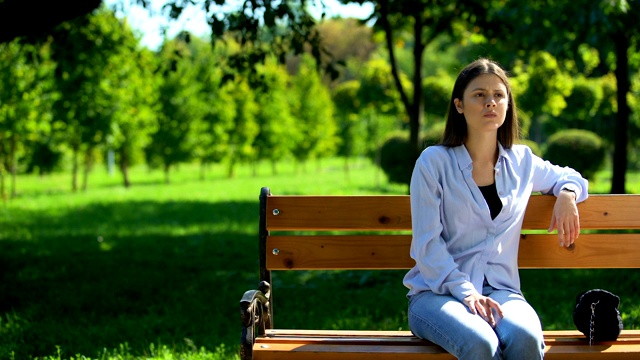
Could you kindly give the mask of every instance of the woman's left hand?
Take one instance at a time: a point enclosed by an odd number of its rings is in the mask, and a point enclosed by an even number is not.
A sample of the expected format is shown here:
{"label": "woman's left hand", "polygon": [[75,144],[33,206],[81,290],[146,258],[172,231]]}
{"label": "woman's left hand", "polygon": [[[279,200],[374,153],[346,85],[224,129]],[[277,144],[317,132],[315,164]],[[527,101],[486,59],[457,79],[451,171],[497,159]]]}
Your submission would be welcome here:
{"label": "woman's left hand", "polygon": [[569,246],[575,242],[579,235],[580,231],[579,215],[576,203],[576,195],[571,191],[561,191],[556,200],[553,212],[550,226],[548,230],[550,232],[557,228],[558,232],[558,237],[560,246]]}

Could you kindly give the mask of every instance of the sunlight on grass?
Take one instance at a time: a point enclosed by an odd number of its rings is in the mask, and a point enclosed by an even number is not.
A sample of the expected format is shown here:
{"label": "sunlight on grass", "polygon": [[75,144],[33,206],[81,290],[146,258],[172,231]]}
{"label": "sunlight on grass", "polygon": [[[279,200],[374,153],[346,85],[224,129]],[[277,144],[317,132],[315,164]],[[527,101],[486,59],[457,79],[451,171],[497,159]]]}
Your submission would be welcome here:
{"label": "sunlight on grass", "polygon": [[[208,351],[203,348],[197,349],[189,339],[185,339],[185,343],[190,344],[191,350],[183,352],[177,352],[164,345],[157,346],[152,343],[148,349],[148,353],[142,356],[137,356],[131,355],[131,350],[128,344],[122,344],[116,349],[109,351],[105,349],[96,357],[89,357],[82,355],[71,356],[67,358],[63,356],[60,347],[57,347],[57,354],[53,356],[49,356],[42,358],[45,360],[61,360],[65,359],[72,360],[239,360],[239,355],[230,355],[228,350],[223,344],[213,351]],[[12,355],[11,360],[17,360]]]}
{"label": "sunlight on grass", "polygon": [[[171,173],[171,182],[165,185],[163,173],[140,167],[131,170],[132,188],[126,189],[120,184],[121,178],[118,174],[110,176],[100,168],[90,175],[87,191],[70,192],[70,174],[55,174],[44,177],[28,175],[18,177],[17,197],[0,207],[0,295],[0,358],[9,358],[94,359],[211,359],[236,358],[240,326],[238,303],[243,292],[256,286],[258,269],[257,248],[258,197],[262,186],[270,186],[274,193],[309,194],[337,194],[406,193],[406,186],[388,184],[381,172],[364,159],[353,162],[347,177],[343,170],[343,159],[331,159],[298,168],[292,163],[283,163],[274,176],[268,163],[254,168],[240,167],[235,178],[228,178],[222,166],[212,166],[202,180],[198,166],[184,165]],[[199,345],[198,350],[186,343],[185,338]],[[154,353],[146,346],[150,343],[157,344]]]}
{"label": "sunlight on grass", "polygon": [[[0,207],[0,359],[153,359],[237,359],[240,332],[239,301],[244,291],[255,288],[258,280],[258,198],[261,186],[269,186],[274,194],[326,195],[407,194],[407,186],[388,183],[385,176],[366,159],[352,160],[349,172],[344,172],[344,159],[328,159],[299,166],[291,162],[279,164],[277,175],[272,173],[270,164],[239,167],[235,178],[229,179],[222,165],[210,167],[203,180],[198,165],[183,165],[171,174],[171,182],[167,185],[161,171],[138,167],[131,170],[132,188],[123,188],[119,174],[109,175],[99,168],[89,176],[88,190],[70,193],[71,179],[68,173],[41,177],[29,175],[18,177],[18,196]],[[275,322],[278,327],[330,329],[340,328],[393,330],[406,329],[406,291],[401,282],[404,271],[346,271],[342,272],[286,272],[274,274]],[[619,272],[524,272],[523,287],[529,300],[539,311],[546,328],[571,328],[571,311],[575,295],[586,288],[607,287],[622,298],[621,308],[626,328],[640,328],[640,305],[633,291],[640,277],[636,270]],[[602,171],[591,184],[591,192],[608,192],[610,174]],[[640,190],[640,175],[629,173],[628,188]],[[560,284],[564,291],[548,291]]]}

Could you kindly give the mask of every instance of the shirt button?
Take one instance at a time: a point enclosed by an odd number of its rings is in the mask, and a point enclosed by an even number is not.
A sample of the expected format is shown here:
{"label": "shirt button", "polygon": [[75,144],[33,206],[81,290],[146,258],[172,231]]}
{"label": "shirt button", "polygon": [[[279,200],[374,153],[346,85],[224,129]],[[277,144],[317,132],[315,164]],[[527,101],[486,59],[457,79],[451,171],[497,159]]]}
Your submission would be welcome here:
{"label": "shirt button", "polygon": [[500,196],[503,196],[504,194],[503,190],[502,192],[501,190],[499,193]]}

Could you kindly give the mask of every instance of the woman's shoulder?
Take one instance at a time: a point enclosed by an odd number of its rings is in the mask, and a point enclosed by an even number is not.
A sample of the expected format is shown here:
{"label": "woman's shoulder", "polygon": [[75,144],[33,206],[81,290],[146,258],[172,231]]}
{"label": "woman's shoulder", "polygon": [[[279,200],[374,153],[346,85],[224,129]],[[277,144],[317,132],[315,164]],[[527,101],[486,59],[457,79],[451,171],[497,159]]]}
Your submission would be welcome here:
{"label": "woman's shoulder", "polygon": [[540,164],[543,160],[537,155],[533,151],[528,145],[522,144],[513,144],[509,149],[505,149],[505,157],[512,163],[527,167],[534,166],[534,164]]}
{"label": "woman's shoulder", "polygon": [[455,154],[456,148],[442,145],[434,145],[428,147],[422,151],[417,161],[417,164],[422,167],[428,168],[435,172],[437,168],[443,171],[445,169],[454,166],[458,162]]}
{"label": "woman's shoulder", "polygon": [[531,148],[528,145],[524,144],[515,144],[511,146],[511,150],[513,151],[522,153],[523,152],[532,152]]}
{"label": "woman's shoulder", "polygon": [[436,162],[441,161],[444,159],[449,158],[453,151],[453,148],[442,145],[432,145],[423,150],[419,158],[423,161],[432,162]]}
{"label": "woman's shoulder", "polygon": [[522,144],[513,144],[507,151],[507,153],[511,153],[513,155],[517,158],[527,158],[533,156],[535,156],[532,150],[528,145]]}
{"label": "woman's shoulder", "polygon": [[443,154],[447,154],[451,152],[455,148],[443,145],[432,145],[425,148],[422,152],[422,154],[427,154],[424,156],[442,156]]}

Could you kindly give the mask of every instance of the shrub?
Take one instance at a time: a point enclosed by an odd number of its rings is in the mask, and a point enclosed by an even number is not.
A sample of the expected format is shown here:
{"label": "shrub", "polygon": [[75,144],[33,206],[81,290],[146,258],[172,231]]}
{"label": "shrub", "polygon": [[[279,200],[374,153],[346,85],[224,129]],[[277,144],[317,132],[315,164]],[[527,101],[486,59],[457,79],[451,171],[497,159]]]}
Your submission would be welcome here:
{"label": "shrub", "polygon": [[434,124],[428,129],[424,133],[422,136],[422,141],[423,149],[433,145],[440,144],[443,135],[446,123],[443,121]]}
{"label": "shrub", "polygon": [[388,137],[381,147],[380,154],[380,165],[382,169],[391,183],[409,184],[415,161],[417,157],[416,152],[411,149],[408,134],[404,133],[394,133]]}
{"label": "shrub", "polygon": [[538,143],[532,140],[526,139],[522,139],[517,142],[520,144],[522,144],[527,146],[531,149],[534,154],[541,157],[542,156],[542,152]]}
{"label": "shrub", "polygon": [[604,163],[605,159],[605,148],[602,139],[595,133],[587,130],[573,129],[559,131],[554,134],[548,139],[547,146],[545,153],[545,158],[556,165],[568,166],[580,172],[586,178],[591,179]]}

